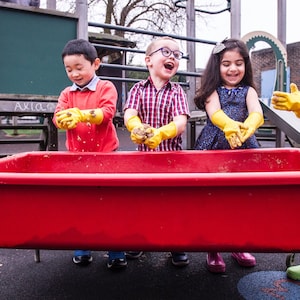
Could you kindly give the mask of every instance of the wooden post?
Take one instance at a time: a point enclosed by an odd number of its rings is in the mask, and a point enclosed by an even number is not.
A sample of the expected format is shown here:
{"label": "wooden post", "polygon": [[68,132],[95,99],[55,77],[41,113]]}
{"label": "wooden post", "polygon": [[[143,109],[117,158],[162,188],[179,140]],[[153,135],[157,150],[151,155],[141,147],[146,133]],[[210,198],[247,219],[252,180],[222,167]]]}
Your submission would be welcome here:
{"label": "wooden post", "polygon": [[[195,13],[194,0],[189,0],[191,1],[187,1],[186,5],[187,25],[187,36],[194,38],[195,38]],[[187,71],[190,72],[195,72],[195,43],[190,41],[187,41],[187,53],[189,56],[189,58],[187,62]],[[187,79],[189,83],[189,89],[187,90],[187,94],[190,110],[194,110],[195,109],[195,105],[193,99],[195,95],[196,87],[196,78],[191,76],[192,77],[187,77]]]}
{"label": "wooden post", "polygon": [[[231,0],[231,11],[230,9],[231,15],[231,38],[234,38],[239,39],[241,36],[241,5],[240,0]],[[279,1],[281,0],[277,0]]]}
{"label": "wooden post", "polygon": [[47,5],[47,9],[56,10],[56,0],[47,0],[46,7]]}
{"label": "wooden post", "polygon": [[[186,7],[187,25],[186,23],[187,31],[187,36],[195,38],[195,13],[194,0],[190,0],[186,2]],[[189,83],[189,87],[186,92],[190,111],[196,110],[196,107],[193,100],[195,96],[196,90],[196,78],[191,76],[187,76],[187,80]],[[187,72],[195,72],[195,64],[196,66],[195,57],[195,43],[187,40],[187,53],[189,57],[187,64]],[[191,149],[193,145],[192,146],[191,127],[188,123],[186,139],[187,143],[187,149]]]}
{"label": "wooden post", "polygon": [[286,47],[286,0],[278,0],[277,9],[278,22],[277,27],[277,32],[279,41]]}
{"label": "wooden post", "polygon": [[79,38],[88,40],[88,17],[87,19],[88,13],[88,7],[87,0],[76,0],[76,12],[79,18],[78,22],[77,31],[77,37]]}

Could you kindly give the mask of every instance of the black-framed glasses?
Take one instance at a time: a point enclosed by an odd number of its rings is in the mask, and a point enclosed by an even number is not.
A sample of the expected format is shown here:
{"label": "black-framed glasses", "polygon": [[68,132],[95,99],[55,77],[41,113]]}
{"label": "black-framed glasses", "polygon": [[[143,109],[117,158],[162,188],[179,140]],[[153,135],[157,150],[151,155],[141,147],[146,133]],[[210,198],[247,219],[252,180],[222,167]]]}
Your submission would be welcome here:
{"label": "black-framed glasses", "polygon": [[183,57],[183,53],[181,51],[177,50],[173,51],[170,49],[166,47],[161,47],[163,48],[160,48],[156,50],[149,54],[149,56],[150,56],[159,51],[161,51],[162,55],[166,57],[169,57],[172,53],[174,57],[174,58],[178,60],[179,60]]}

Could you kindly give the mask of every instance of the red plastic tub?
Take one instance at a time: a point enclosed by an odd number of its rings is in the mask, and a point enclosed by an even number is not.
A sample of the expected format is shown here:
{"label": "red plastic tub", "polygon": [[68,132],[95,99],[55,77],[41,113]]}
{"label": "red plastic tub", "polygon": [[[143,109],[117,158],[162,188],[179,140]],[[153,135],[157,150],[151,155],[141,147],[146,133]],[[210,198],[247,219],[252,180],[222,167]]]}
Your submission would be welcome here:
{"label": "red plastic tub", "polygon": [[72,249],[169,251],[173,250],[198,251],[300,252],[299,222],[300,216],[300,149],[284,149],[259,149],[232,151],[190,151],[151,153],[132,152],[96,153],[36,152],[24,153],[0,159],[0,247],[7,248]]}

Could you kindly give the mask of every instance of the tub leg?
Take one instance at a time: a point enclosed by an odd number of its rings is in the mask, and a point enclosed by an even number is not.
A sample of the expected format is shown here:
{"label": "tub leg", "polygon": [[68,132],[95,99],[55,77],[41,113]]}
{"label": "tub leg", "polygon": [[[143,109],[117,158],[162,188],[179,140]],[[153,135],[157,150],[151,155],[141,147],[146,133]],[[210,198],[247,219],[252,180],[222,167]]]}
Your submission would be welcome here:
{"label": "tub leg", "polygon": [[34,259],[36,263],[39,263],[40,261],[40,250],[39,249],[35,249]]}

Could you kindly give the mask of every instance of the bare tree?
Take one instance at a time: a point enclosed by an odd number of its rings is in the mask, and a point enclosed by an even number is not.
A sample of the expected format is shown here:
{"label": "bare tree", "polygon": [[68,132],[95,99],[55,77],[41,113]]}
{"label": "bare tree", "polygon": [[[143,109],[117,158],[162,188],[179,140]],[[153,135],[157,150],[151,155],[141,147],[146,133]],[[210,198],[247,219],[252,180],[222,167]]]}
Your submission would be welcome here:
{"label": "bare tree", "polygon": [[[97,10],[101,10],[102,14],[96,16],[96,21],[127,27],[133,27],[148,30],[152,30],[160,32],[163,32],[167,30],[174,32],[179,31],[182,27],[185,21],[185,11],[175,6],[172,0],[168,0],[162,1],[156,0],[89,0],[89,6],[90,10]],[[120,31],[115,31],[115,34],[124,38],[124,32]],[[105,33],[111,33],[110,29],[105,29]]]}
{"label": "bare tree", "polygon": [[[88,0],[88,20],[97,23],[103,23],[128,27],[158,32],[170,33],[170,32],[180,35],[186,33],[184,31],[186,19],[185,9],[176,7],[173,0]],[[74,13],[76,8],[76,0],[56,0],[56,6],[58,10]],[[104,28],[104,33],[119,36],[119,37],[131,39],[131,33],[126,33],[120,30],[112,30],[108,28]],[[144,39],[138,40],[136,34],[132,39],[137,42],[137,48],[143,47],[149,42]]]}

